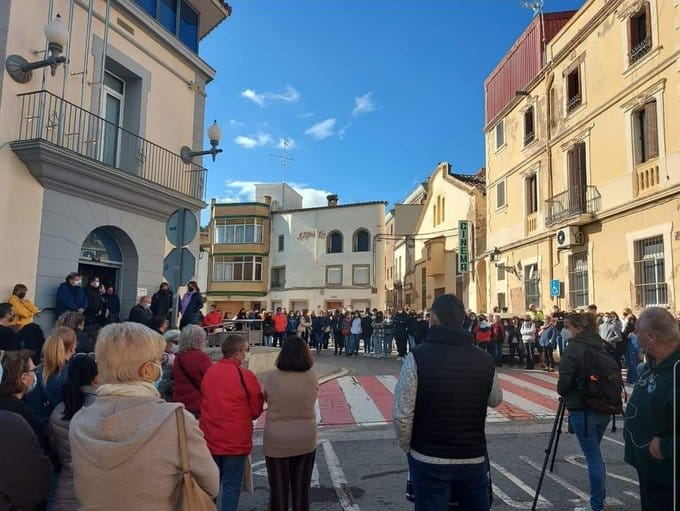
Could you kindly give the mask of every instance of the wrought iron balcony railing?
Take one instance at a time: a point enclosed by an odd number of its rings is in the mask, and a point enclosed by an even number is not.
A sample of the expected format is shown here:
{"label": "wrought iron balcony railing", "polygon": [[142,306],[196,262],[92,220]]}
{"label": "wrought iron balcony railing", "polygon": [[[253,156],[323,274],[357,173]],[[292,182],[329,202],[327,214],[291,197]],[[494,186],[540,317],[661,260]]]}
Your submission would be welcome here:
{"label": "wrought iron balcony railing", "polygon": [[579,185],[571,188],[546,200],[546,212],[545,225],[549,226],[579,215],[586,214],[593,214],[600,210],[600,201],[601,195],[595,186],[585,185]]}
{"label": "wrought iron balcony railing", "polygon": [[180,156],[90,112],[43,90],[19,95],[22,101],[21,118],[18,141],[41,139],[91,159],[142,178],[150,182],[181,193],[195,199],[202,200],[204,189],[206,168],[193,163],[184,163]]}
{"label": "wrought iron balcony railing", "polygon": [[650,39],[645,39],[641,41],[636,45],[632,48],[629,54],[629,61],[631,65],[638,61],[648,53],[651,48],[651,43]]}
{"label": "wrought iron balcony railing", "polygon": [[567,104],[567,112],[570,112],[580,106],[582,102],[582,98],[580,94],[576,94],[568,99]]}

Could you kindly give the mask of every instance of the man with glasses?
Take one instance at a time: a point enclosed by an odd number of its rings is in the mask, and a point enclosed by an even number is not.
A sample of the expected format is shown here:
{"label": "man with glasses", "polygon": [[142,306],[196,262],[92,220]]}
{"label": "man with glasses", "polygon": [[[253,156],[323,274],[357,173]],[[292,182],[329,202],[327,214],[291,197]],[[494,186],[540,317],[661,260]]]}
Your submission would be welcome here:
{"label": "man with glasses", "polygon": [[624,433],[625,449],[624,459],[638,471],[642,511],[680,509],[680,489],[673,475],[678,473],[678,433],[680,425],[680,405],[677,401],[680,390],[680,331],[677,320],[665,309],[658,307],[649,307],[641,313],[636,323],[636,331],[640,348],[646,352],[652,361],[643,366],[625,411]]}

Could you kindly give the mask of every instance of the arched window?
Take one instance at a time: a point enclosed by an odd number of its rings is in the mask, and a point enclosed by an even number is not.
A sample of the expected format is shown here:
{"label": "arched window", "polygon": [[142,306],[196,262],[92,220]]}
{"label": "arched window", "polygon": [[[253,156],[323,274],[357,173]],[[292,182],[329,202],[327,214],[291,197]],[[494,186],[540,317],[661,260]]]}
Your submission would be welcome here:
{"label": "arched window", "polygon": [[333,231],[328,234],[327,239],[327,253],[343,253],[343,237],[341,232],[337,231]]}
{"label": "arched window", "polygon": [[354,234],[353,245],[353,252],[366,252],[370,251],[370,236],[369,232],[365,229],[362,228],[357,230]]}

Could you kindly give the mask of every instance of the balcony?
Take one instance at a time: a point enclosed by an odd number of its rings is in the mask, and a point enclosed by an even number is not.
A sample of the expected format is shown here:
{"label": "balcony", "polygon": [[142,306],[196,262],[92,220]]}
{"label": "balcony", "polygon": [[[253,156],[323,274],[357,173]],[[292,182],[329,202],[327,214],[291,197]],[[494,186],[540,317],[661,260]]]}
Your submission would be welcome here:
{"label": "balcony", "polygon": [[186,207],[195,211],[204,207],[203,198],[206,168],[193,163],[185,164],[180,156],[46,91],[39,91],[19,95],[22,104],[18,138],[9,144],[35,178],[45,187],[68,193],[77,192],[79,196],[100,201],[131,211],[163,219],[178,207]]}
{"label": "balcony", "polygon": [[644,39],[634,46],[629,53],[629,61],[630,65],[632,65],[644,57],[648,53],[651,48],[651,39]]}
{"label": "balcony", "polygon": [[601,195],[595,186],[585,185],[579,185],[571,188],[546,200],[546,214],[545,223],[546,227],[560,223],[567,220],[576,225],[590,221],[593,215],[600,209]]}
{"label": "balcony", "polygon": [[570,112],[574,110],[582,104],[582,98],[580,94],[576,94],[568,98],[567,103],[567,112]]}
{"label": "balcony", "polygon": [[634,176],[637,194],[639,196],[654,192],[658,190],[660,185],[660,175],[658,163],[646,163],[644,164],[639,164],[636,168]]}

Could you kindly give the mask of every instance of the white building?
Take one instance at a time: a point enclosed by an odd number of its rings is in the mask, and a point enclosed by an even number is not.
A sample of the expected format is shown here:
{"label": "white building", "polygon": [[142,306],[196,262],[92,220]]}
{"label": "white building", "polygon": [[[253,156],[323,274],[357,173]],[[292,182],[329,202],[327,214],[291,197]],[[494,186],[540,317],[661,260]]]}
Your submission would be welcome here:
{"label": "white building", "polygon": [[272,212],[271,240],[269,258],[270,266],[270,289],[267,297],[269,311],[281,306],[291,310],[310,310],[382,308],[385,302],[384,271],[384,243],[376,243],[376,237],[384,232],[385,202],[371,202],[341,205],[337,205],[337,196],[330,194],[328,206],[312,208],[276,211]]}

